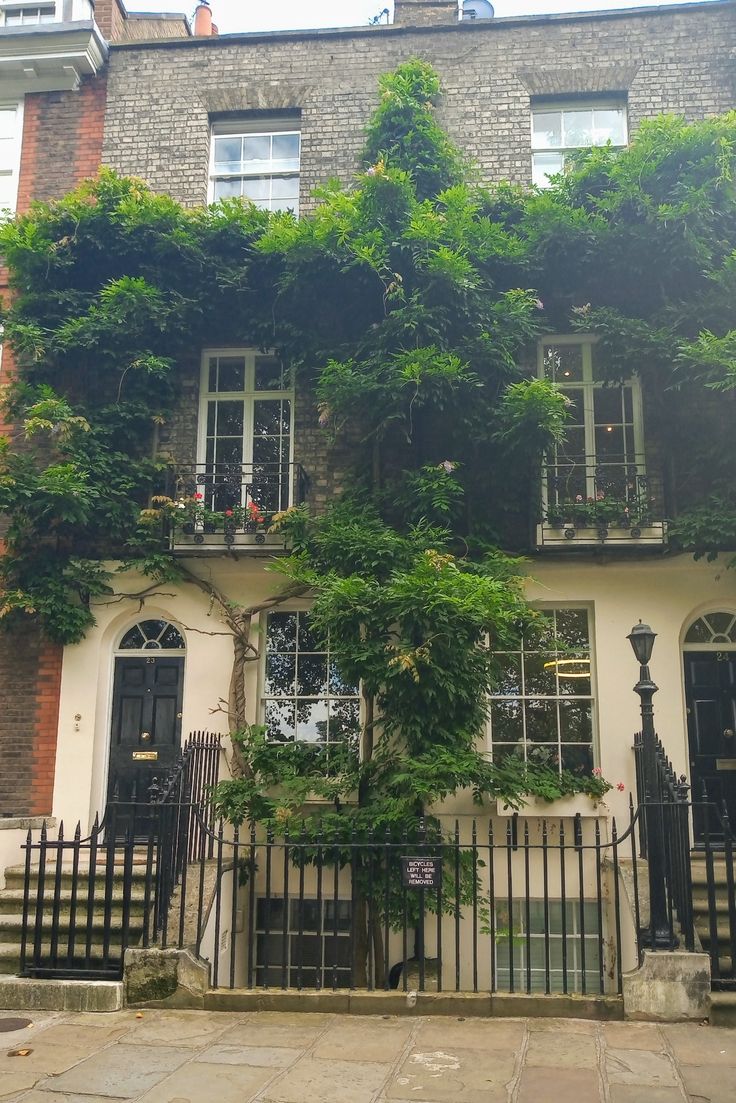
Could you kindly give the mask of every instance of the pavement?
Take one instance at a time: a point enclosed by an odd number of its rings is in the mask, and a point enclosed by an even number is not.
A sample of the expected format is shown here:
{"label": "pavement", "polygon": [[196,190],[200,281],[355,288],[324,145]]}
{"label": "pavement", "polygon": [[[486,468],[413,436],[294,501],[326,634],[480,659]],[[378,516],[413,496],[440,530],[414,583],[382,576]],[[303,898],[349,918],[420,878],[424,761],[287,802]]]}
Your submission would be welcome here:
{"label": "pavement", "polygon": [[[4,1103],[113,1103],[118,1099],[148,1103],[498,1103],[733,1103],[736,1099],[736,1032],[703,1025],[666,1025],[550,1019],[409,1018],[276,1012],[126,1011],[106,1014],[38,1013],[23,1016],[34,1020],[28,1028],[0,1033],[0,1100]],[[21,1013],[0,1012],[0,1026]]]}

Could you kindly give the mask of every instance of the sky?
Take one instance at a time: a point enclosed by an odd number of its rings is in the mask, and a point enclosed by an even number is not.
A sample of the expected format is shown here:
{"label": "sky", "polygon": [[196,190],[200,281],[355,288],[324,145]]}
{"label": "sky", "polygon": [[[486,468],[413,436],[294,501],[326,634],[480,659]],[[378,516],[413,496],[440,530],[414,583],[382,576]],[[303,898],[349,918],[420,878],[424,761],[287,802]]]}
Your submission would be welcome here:
{"label": "sky", "polygon": [[[307,28],[350,26],[364,26],[386,7],[393,8],[393,0],[306,0],[211,0],[214,19],[221,33]],[[674,0],[648,0],[647,4],[639,0],[491,0],[497,17],[582,11],[598,11],[670,4]],[[191,17],[194,7],[194,0],[126,0],[127,10],[152,12],[169,11],[183,12]],[[679,0],[679,2],[700,3],[708,0]]]}

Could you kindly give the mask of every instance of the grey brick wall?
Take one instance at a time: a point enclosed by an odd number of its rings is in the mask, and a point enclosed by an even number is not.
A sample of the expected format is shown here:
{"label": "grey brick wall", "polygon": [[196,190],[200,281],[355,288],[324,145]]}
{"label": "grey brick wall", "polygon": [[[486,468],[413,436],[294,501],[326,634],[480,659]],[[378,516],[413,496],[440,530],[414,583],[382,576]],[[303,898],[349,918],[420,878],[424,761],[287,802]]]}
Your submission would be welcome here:
{"label": "grey brick wall", "polygon": [[[302,209],[309,209],[311,189],[331,176],[348,183],[356,169],[364,126],[377,102],[377,76],[414,55],[429,60],[441,74],[444,93],[439,111],[441,123],[476,162],[482,181],[511,180],[526,184],[531,177],[530,108],[532,96],[616,92],[627,93],[631,133],[643,118],[670,111],[695,119],[730,109],[736,101],[736,2],[725,0],[713,4],[586,17],[560,16],[541,19],[505,19],[486,24],[457,23],[446,26],[400,26],[344,31],[236,36],[112,47],[111,53],[103,161],[123,173],[141,176],[158,192],[167,192],[187,205],[201,204],[206,199],[210,118],[213,113],[299,108],[302,116]],[[351,461],[347,441],[333,447],[318,426],[314,397],[297,393],[294,452],[311,477],[311,499],[319,506],[344,487]],[[193,365],[183,381],[181,404],[171,424],[161,430],[161,448],[182,464],[194,461],[198,399],[198,366]],[[412,4],[406,4],[403,18],[410,19]]]}
{"label": "grey brick wall", "polygon": [[312,188],[332,175],[349,182],[362,144],[362,129],[377,101],[377,76],[414,55],[428,59],[440,71],[444,90],[439,119],[478,165],[482,181],[508,179],[526,184],[531,172],[529,111],[531,95],[597,92],[627,92],[632,133],[642,119],[666,110],[695,119],[732,108],[736,99],[736,8],[731,0],[718,3],[589,17],[562,16],[421,27],[396,26],[342,31],[235,36],[112,47],[109,70],[109,93],[103,160],[117,170],[143,177],[156,191],[167,192],[186,204],[201,204],[206,198],[210,115],[219,111],[302,109],[302,209],[309,208]]}

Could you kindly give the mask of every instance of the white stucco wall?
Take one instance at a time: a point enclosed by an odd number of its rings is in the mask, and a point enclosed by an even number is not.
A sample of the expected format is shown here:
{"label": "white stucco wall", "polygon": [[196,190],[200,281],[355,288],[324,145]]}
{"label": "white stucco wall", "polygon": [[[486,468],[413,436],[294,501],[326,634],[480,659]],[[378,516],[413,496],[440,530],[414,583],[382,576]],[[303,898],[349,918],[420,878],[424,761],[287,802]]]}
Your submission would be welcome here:
{"label": "white stucco wall", "polygon": [[[689,774],[681,644],[685,627],[701,612],[721,608],[736,611],[736,572],[726,570],[724,561],[696,563],[686,555],[632,559],[615,558],[539,560],[529,564],[529,598],[545,604],[586,604],[592,612],[600,766],[608,780],[625,783],[626,793],[610,793],[606,803],[622,822],[626,819],[629,792],[634,782],[631,738],[638,727],[638,699],[632,690],[639,673],[626,636],[640,617],[658,633],[650,670],[661,691],[655,697],[656,726],[677,771]],[[216,604],[191,583],[178,586],[163,585],[145,597],[143,606],[135,599],[96,606],[97,626],[82,643],[65,649],[53,815],[73,825],[79,818],[85,828],[104,803],[115,648],[123,631],[141,617],[166,617],[181,627],[187,641],[182,728],[184,735],[193,730],[227,731],[225,715],[211,711],[227,696],[233,647]],[[225,559],[198,560],[194,567],[240,604],[255,604],[282,587],[279,577],[264,569],[269,558],[245,556],[239,560]],[[255,712],[258,695],[258,664],[254,662],[249,670],[248,696]],[[145,590],[147,583],[136,576],[120,576],[120,587],[132,594]],[[473,808],[461,801],[448,813],[473,814]]]}

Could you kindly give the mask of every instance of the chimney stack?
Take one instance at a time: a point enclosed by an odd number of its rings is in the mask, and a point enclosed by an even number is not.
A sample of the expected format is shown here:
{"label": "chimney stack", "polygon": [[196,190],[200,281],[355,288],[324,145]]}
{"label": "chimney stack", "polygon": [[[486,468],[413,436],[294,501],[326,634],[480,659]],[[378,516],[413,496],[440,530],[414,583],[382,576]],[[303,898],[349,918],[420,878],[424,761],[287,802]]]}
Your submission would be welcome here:
{"label": "chimney stack", "polygon": [[411,26],[411,27],[452,25],[458,23],[460,15],[458,0],[395,0],[394,19],[394,26]]}
{"label": "chimney stack", "polygon": [[212,12],[210,7],[209,0],[200,0],[194,14],[194,28],[193,33],[195,37],[209,37],[217,34],[217,29],[212,20]]}

